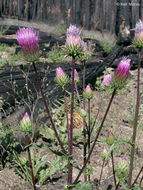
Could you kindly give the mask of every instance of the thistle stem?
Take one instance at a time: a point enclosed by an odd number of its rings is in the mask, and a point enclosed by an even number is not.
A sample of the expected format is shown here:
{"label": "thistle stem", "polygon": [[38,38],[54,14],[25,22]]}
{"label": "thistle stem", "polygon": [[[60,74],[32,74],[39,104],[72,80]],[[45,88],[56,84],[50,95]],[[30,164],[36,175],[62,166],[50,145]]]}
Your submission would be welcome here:
{"label": "thistle stem", "polygon": [[63,90],[64,94],[64,98],[65,108],[66,118],[67,126],[67,130],[68,144],[68,151],[70,151],[70,142],[69,129],[69,125],[68,112],[67,106],[66,95],[65,89]]}
{"label": "thistle stem", "polygon": [[[74,81],[75,65],[75,59],[73,56],[72,61],[72,85],[71,100],[71,111],[70,126],[70,139],[69,154],[71,160],[72,158],[72,146],[73,142],[71,141],[73,141],[72,136],[73,138],[73,119],[74,103],[74,91],[75,85]],[[71,184],[72,184],[72,166],[70,162],[68,169],[68,183]]]}
{"label": "thistle stem", "polygon": [[100,185],[103,172],[104,165],[105,163],[105,159],[103,159],[103,161],[101,171],[99,181],[99,187]]}
{"label": "thistle stem", "polygon": [[[83,165],[85,165],[86,161],[86,155],[87,149],[86,134],[86,122],[84,117],[83,120]],[[85,62],[83,62],[83,92],[84,94],[85,86]],[[85,111],[85,98],[83,94],[83,108]],[[87,177],[88,176],[84,175],[84,181],[87,181]]]}
{"label": "thistle stem", "polygon": [[78,99],[80,106],[82,106],[79,93],[78,91],[77,84],[75,82],[75,87]]}
{"label": "thistle stem", "polygon": [[[33,185],[33,189],[36,190],[36,187],[34,177],[33,169],[32,164],[30,151],[29,146],[28,148],[27,146],[28,159],[31,172],[32,183]],[[25,144],[28,146],[29,144],[29,142],[28,135],[25,135]]]}
{"label": "thistle stem", "polygon": [[112,163],[112,169],[114,180],[115,188],[116,186],[116,178],[115,174],[114,161],[113,151],[111,151],[111,155]]}
{"label": "thistle stem", "polygon": [[131,186],[131,188],[134,186],[138,179],[143,169],[143,165],[139,172],[136,178]]}
{"label": "thistle stem", "polygon": [[136,135],[137,131],[138,117],[139,113],[140,99],[140,91],[139,93],[140,89],[140,74],[141,58],[141,49],[139,49],[138,56],[138,69],[137,84],[137,92],[136,105],[135,116],[133,130],[132,141],[131,154],[130,165],[129,172],[128,185],[129,189],[131,186],[132,176],[133,168],[133,164],[135,151]]}
{"label": "thistle stem", "polygon": [[102,122],[99,128],[97,133],[93,144],[91,148],[85,163],[81,169],[78,175],[73,183],[74,185],[76,183],[84,170],[86,166],[86,165],[88,162],[93,151],[96,144],[98,138],[103,127],[103,125],[109,110],[112,102],[116,93],[116,89],[114,89],[114,90],[111,97],[108,105],[106,111],[102,120]]}
{"label": "thistle stem", "polygon": [[33,62],[32,62],[34,69],[38,84],[42,97],[44,104],[46,108],[47,113],[51,123],[51,125],[54,131],[56,137],[63,153],[64,154],[66,155],[66,152],[60,139],[54,123],[49,109],[48,105],[46,101],[45,96],[43,92],[42,85],[41,87],[40,81],[36,67],[35,63]]}
{"label": "thistle stem", "polygon": [[[91,133],[90,130],[91,132],[90,127],[90,99],[88,99],[88,155],[90,152],[90,135]],[[88,175],[88,181],[90,181],[90,175]],[[90,160],[89,158],[88,164],[90,165]]]}

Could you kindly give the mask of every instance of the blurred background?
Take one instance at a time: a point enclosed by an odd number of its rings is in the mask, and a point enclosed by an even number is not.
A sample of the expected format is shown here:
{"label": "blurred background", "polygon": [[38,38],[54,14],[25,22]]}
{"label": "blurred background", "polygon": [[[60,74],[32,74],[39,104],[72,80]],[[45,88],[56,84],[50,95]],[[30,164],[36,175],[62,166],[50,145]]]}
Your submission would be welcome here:
{"label": "blurred background", "polygon": [[88,30],[96,30],[102,32],[106,31],[117,34],[119,34],[120,26],[124,20],[126,25],[130,28],[134,27],[136,22],[139,18],[142,19],[143,17],[143,0],[0,0],[0,17],[1,19],[5,18],[16,19],[25,21],[40,22],[47,24],[55,25],[60,24],[66,26],[70,23],[75,24],[84,28]]}

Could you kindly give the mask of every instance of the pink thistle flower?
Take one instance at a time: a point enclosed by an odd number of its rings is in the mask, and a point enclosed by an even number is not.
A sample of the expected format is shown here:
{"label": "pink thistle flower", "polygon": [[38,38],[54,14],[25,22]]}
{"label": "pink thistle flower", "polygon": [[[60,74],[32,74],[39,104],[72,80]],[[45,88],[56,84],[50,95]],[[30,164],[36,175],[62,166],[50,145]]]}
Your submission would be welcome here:
{"label": "pink thistle flower", "polygon": [[90,85],[87,85],[85,91],[87,92],[91,92],[92,91]]}
{"label": "pink thistle flower", "polygon": [[93,93],[91,89],[90,85],[87,85],[84,91],[84,97],[87,99],[92,99],[93,97]]}
{"label": "pink thistle flower", "polygon": [[29,119],[29,114],[26,112],[24,115],[23,119],[21,120]]}
{"label": "pink thistle flower", "polygon": [[138,23],[137,21],[135,28],[132,30],[135,30],[135,36],[133,41],[133,45],[138,48],[142,48],[143,46],[143,23],[140,19]]}
{"label": "pink thistle flower", "polygon": [[20,45],[22,50],[26,57],[27,56],[34,56],[35,60],[38,56],[38,46],[39,36],[35,30],[31,28],[20,28],[17,32],[16,34],[17,40],[19,44]]}
{"label": "pink thistle flower", "polygon": [[68,77],[67,76],[61,67],[57,67],[59,68],[56,68],[56,81],[58,85],[63,87],[63,89],[68,82]]}
{"label": "pink thistle flower", "polygon": [[109,86],[110,84],[110,82],[112,78],[111,74],[108,74],[104,76],[103,83],[104,85]]}
{"label": "pink thistle flower", "polygon": [[124,57],[123,58],[118,65],[117,69],[115,71],[114,76],[119,79],[126,79],[128,75],[130,67],[130,63],[131,59],[126,59],[128,58]]}
{"label": "pink thistle flower", "polygon": [[74,25],[70,24],[69,28],[67,30],[66,35],[69,36],[69,35],[76,36],[80,34],[79,29]]}
{"label": "pink thistle flower", "polygon": [[66,41],[66,45],[71,46],[80,46],[81,44],[81,40],[80,36],[76,35],[78,36],[70,35],[68,37],[67,35]]}
{"label": "pink thistle flower", "polygon": [[65,74],[62,68],[61,67],[57,67],[59,68],[56,68],[56,75],[57,77],[61,77]]}

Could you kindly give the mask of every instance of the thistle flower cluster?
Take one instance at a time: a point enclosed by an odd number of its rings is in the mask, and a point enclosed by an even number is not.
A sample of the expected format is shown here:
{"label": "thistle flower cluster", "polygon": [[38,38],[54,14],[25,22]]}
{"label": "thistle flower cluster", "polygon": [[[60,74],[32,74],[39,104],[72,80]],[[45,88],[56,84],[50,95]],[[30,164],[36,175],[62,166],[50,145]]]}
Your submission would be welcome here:
{"label": "thistle flower cluster", "polygon": [[91,89],[90,85],[87,85],[85,89],[83,94],[86,99],[92,99],[93,97],[93,91]]}
{"label": "thistle flower cluster", "polygon": [[20,122],[20,126],[21,130],[22,131],[26,133],[30,133],[32,130],[32,124],[28,113],[26,112],[24,115],[24,116]]}
{"label": "thistle flower cluster", "polygon": [[16,36],[18,42],[21,47],[23,53],[26,60],[30,62],[33,62],[37,60],[39,55],[38,54],[38,49],[39,51],[38,46],[39,36],[35,30],[31,28],[21,28],[17,31]]}
{"label": "thistle flower cluster", "polygon": [[65,88],[65,87],[68,82],[68,77],[67,76],[61,67],[57,67],[59,68],[56,68],[56,76],[55,81],[56,79],[57,84],[63,88]]}
{"label": "thistle flower cluster", "polygon": [[143,23],[140,19],[138,23],[137,21],[135,28],[134,27],[135,32],[135,36],[133,41],[133,45],[138,48],[142,48],[143,46]]}
{"label": "thistle flower cluster", "polygon": [[66,37],[66,43],[65,47],[66,53],[67,56],[71,56],[75,58],[75,57],[79,57],[82,52],[84,48],[82,44],[83,44],[83,41],[81,40],[80,33],[79,29],[74,25],[70,25],[68,29],[67,28]]}

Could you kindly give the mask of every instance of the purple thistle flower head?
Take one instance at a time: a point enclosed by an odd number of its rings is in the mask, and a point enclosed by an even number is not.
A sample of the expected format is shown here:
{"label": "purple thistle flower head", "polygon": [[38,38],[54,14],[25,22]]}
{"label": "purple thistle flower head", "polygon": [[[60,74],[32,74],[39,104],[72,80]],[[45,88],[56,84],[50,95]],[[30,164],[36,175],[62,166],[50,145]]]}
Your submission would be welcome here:
{"label": "purple thistle flower head", "polygon": [[27,55],[36,56],[38,53],[38,46],[39,36],[35,30],[31,28],[21,28],[17,31],[16,36],[17,40],[19,44],[20,45],[22,50],[25,55]]}
{"label": "purple thistle flower head", "polygon": [[113,136],[113,134],[110,130],[108,133],[108,137],[111,136]]}
{"label": "purple thistle flower head", "polygon": [[57,67],[59,68],[56,68],[56,77],[61,77],[65,74],[62,68],[61,67]]}
{"label": "purple thistle flower head", "polygon": [[23,132],[28,133],[26,132],[31,132],[32,126],[32,124],[28,113],[26,112],[23,117],[21,121],[20,122],[20,127]]}
{"label": "purple thistle flower head", "polygon": [[69,28],[67,30],[66,34],[67,36],[71,35],[76,36],[80,34],[79,29],[74,25],[70,24]]}
{"label": "purple thistle flower head", "polygon": [[108,74],[104,76],[103,83],[104,85],[109,86],[110,84],[110,82],[112,78],[111,74]]}
{"label": "purple thistle flower head", "polygon": [[118,65],[117,69],[115,71],[114,76],[119,79],[126,79],[128,75],[130,67],[130,61],[132,60],[125,57],[123,57],[123,58]]}
{"label": "purple thistle flower head", "polygon": [[87,99],[92,99],[93,97],[93,93],[91,89],[90,85],[87,85],[84,91],[84,97]]}

